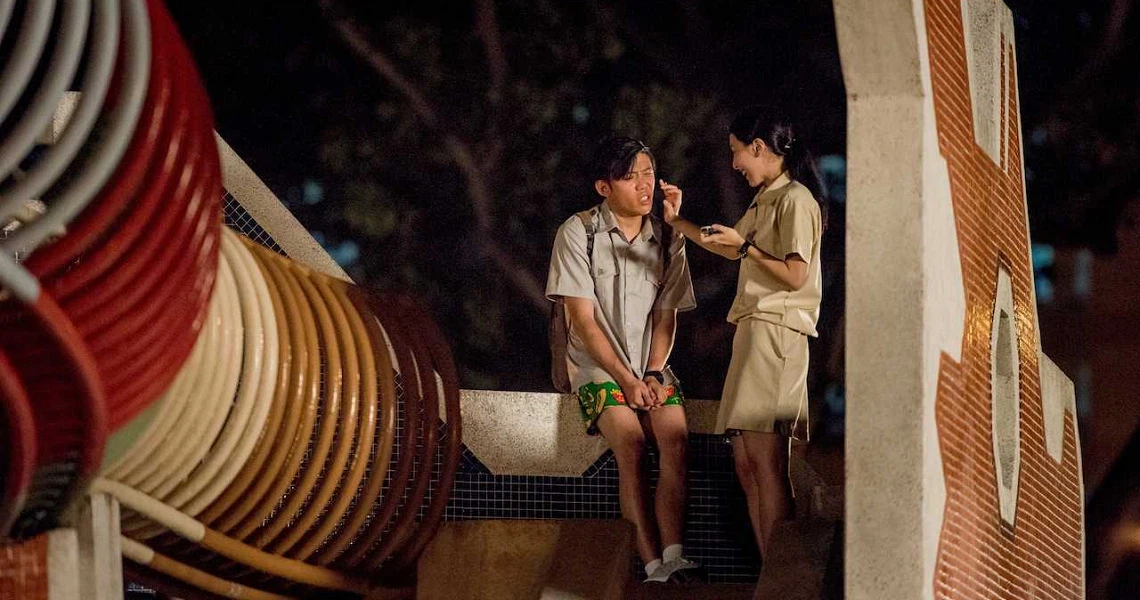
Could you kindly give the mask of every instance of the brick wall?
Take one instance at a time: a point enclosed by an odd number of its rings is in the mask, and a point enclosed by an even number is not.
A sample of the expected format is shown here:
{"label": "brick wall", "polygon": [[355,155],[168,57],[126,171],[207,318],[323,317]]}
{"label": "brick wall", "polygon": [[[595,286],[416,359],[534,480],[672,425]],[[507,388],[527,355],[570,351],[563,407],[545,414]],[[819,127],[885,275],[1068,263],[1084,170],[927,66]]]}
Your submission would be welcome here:
{"label": "brick wall", "polygon": [[[1027,235],[1016,68],[1012,44],[1006,29],[994,51],[1000,52],[1001,149],[996,161],[976,143],[968,65],[970,52],[964,28],[963,6],[975,0],[925,0],[925,19],[939,148],[948,165],[966,301],[965,329],[960,362],[942,354],[935,412],[946,487],[945,511],[938,551],[934,585],[936,598],[1083,598],[1083,570],[1081,516],[1082,495],[1073,415],[1066,412],[1062,463],[1056,464],[1046,452],[1038,357],[1038,331]],[[1011,274],[1020,376],[1020,464],[1014,525],[1007,524],[1000,516],[991,413],[991,326],[999,265]]]}
{"label": "brick wall", "polygon": [[18,600],[32,598],[48,598],[48,575],[47,571],[49,543],[49,536],[44,534],[21,543],[16,543],[0,546],[0,600]]}

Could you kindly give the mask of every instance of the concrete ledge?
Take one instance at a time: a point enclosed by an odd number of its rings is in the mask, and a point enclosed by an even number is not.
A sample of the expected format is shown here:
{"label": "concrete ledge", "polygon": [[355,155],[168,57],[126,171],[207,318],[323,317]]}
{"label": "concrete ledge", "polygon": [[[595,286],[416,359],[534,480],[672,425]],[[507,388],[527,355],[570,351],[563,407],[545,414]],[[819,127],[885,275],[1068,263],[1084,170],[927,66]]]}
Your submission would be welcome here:
{"label": "concrete ledge", "polygon": [[835,554],[843,554],[834,545],[842,546],[842,524],[819,519],[798,519],[780,522],[772,535],[774,550],[760,576],[755,594],[755,599],[806,600],[832,599],[842,597],[842,571],[839,565],[832,565]]}
{"label": "concrete ledge", "polygon": [[264,183],[216,131],[215,137],[221,162],[224,188],[236,199],[249,214],[281,247],[290,258],[325,274],[351,282],[348,276]]}
{"label": "concrete ledge", "polygon": [[[602,436],[590,436],[585,433],[576,397],[569,395],[547,393],[463,390],[461,394],[461,412],[463,420],[463,442],[494,475],[512,475],[581,476],[609,448]],[[706,400],[687,400],[685,408],[691,433],[711,433],[715,425],[718,402]]]}

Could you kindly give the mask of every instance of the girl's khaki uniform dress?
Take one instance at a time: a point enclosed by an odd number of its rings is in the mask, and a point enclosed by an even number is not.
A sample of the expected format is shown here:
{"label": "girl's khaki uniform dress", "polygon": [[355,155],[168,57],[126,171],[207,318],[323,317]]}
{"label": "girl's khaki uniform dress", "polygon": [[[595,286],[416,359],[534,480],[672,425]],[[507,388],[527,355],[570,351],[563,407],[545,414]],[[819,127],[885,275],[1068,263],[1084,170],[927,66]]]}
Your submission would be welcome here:
{"label": "girl's khaki uniform dress", "polygon": [[808,414],[806,382],[808,366],[808,336],[816,337],[821,293],[820,249],[822,222],[818,204],[806,186],[789,179],[786,172],[758,194],[734,228],[761,251],[780,260],[797,254],[808,263],[808,278],[801,290],[790,290],[754,260],[746,257],[741,261],[736,295],[727,319],[736,325],[731,358],[720,404],[716,429],[717,433],[745,431],[779,432],[806,440]]}

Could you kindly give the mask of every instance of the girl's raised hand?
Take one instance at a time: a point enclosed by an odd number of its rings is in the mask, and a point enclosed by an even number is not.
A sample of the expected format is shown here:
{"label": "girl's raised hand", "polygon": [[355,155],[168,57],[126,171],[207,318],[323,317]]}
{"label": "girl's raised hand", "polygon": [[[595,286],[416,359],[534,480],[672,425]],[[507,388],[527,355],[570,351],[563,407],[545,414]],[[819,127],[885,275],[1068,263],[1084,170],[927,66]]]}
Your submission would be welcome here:
{"label": "girl's raised hand", "polygon": [[668,223],[672,223],[678,218],[681,205],[683,192],[679,187],[668,183],[664,180],[660,178],[659,185],[664,195],[663,208],[663,214],[664,220]]}

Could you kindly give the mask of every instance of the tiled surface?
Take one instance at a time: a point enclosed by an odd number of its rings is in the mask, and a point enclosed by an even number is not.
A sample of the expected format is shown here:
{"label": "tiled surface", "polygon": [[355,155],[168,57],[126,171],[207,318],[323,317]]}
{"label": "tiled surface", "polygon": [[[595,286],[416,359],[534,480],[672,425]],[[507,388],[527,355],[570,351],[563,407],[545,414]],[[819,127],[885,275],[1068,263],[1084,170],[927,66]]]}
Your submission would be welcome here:
{"label": "tiled surface", "polygon": [[[535,519],[620,518],[617,494],[617,469],[611,453],[607,452],[580,477],[493,476],[467,450],[445,516],[449,520],[489,518],[498,519]],[[735,480],[730,446],[721,436],[695,435],[690,438],[690,477],[685,538],[686,554],[704,565],[711,582],[754,582],[758,574],[758,560],[744,506],[744,498]],[[655,456],[650,455],[651,485],[656,483]]]}
{"label": "tiled surface", "polygon": [[[454,487],[444,515],[445,520],[486,519],[537,519],[620,518],[617,495],[617,468],[608,450],[579,477],[562,477],[511,475],[493,476],[471,451],[464,447]],[[686,554],[704,565],[710,582],[754,582],[758,574],[758,560],[746,514],[743,495],[735,481],[730,445],[720,436],[692,435],[690,441],[690,477],[685,540]],[[224,201],[226,223],[262,244],[281,252],[280,246],[255,222],[230,195],[226,194]],[[403,426],[402,387],[393,462],[399,457]],[[417,510],[417,520],[423,517],[431,497],[430,491]],[[651,485],[656,483],[655,456],[650,455]],[[441,455],[437,450],[431,480],[436,481]],[[641,568],[631,557],[631,569]],[[396,518],[408,509],[401,505]]]}
{"label": "tiled surface", "polygon": [[254,241],[279,253],[284,254],[283,250],[270,236],[243,208],[229,192],[223,194],[223,211],[225,224],[239,231]]}

